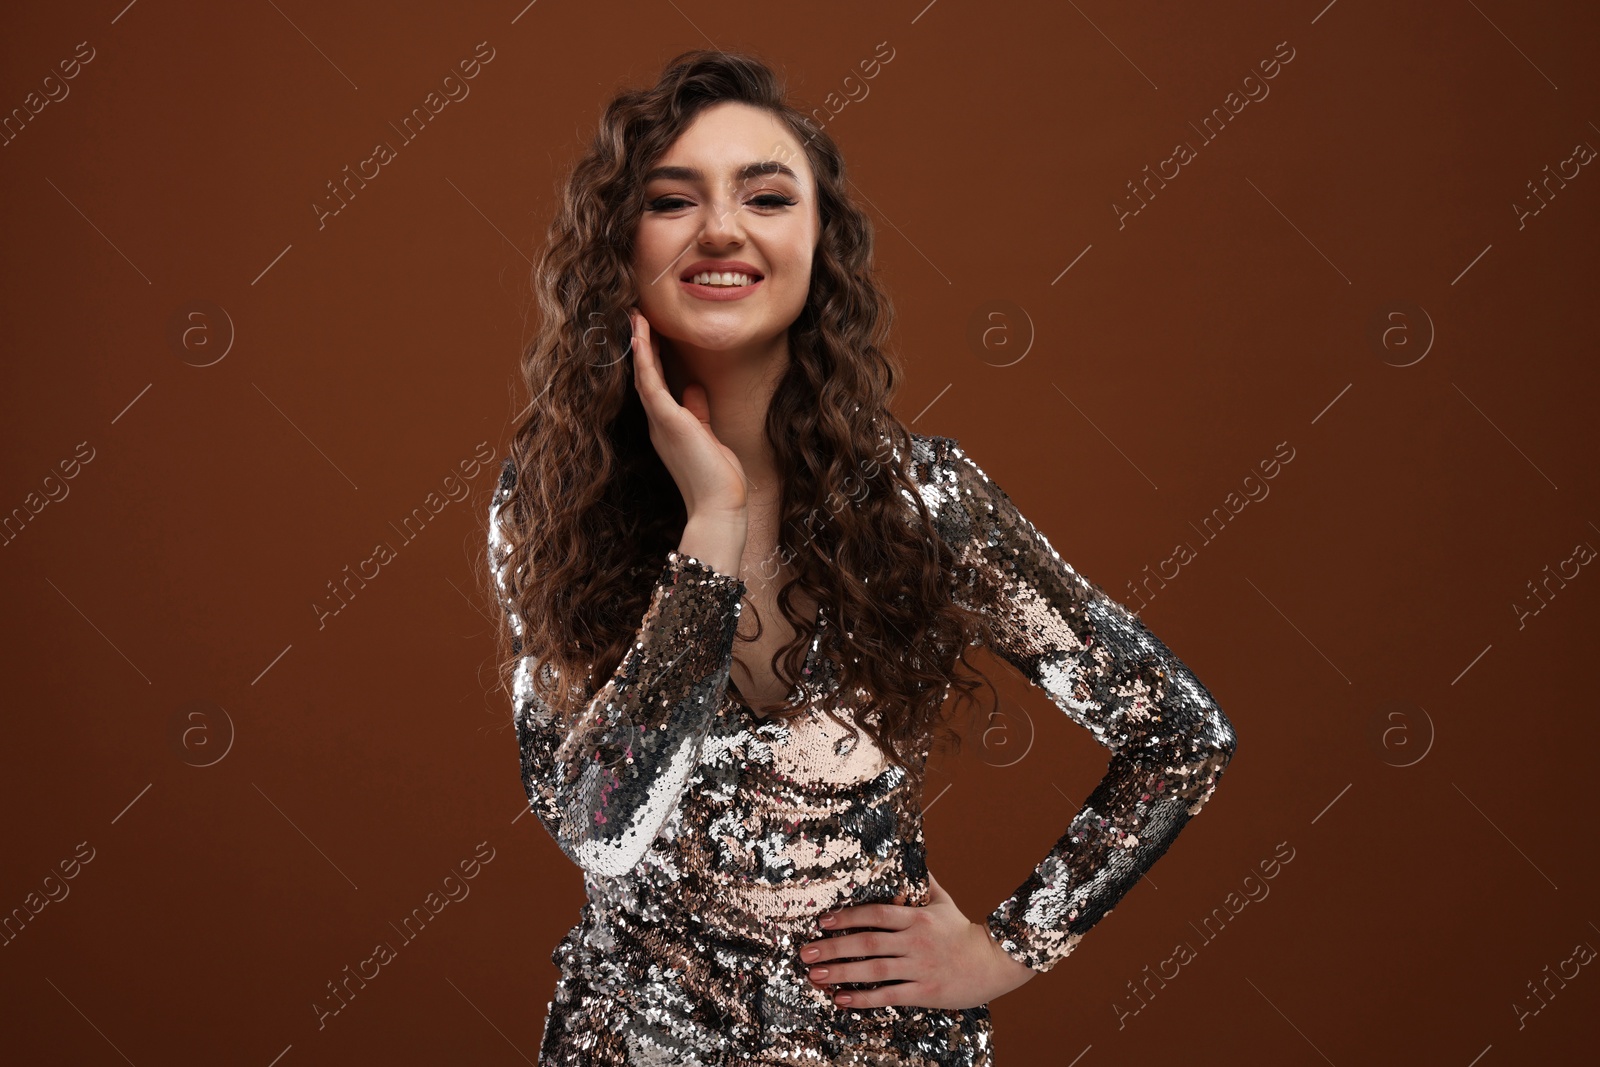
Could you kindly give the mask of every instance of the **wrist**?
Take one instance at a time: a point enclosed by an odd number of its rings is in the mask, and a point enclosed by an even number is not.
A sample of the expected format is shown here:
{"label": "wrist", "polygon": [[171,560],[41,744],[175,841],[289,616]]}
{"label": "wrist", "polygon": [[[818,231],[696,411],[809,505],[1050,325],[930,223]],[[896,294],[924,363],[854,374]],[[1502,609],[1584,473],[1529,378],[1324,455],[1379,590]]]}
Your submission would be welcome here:
{"label": "wrist", "polygon": [[737,578],[741,576],[742,560],[747,534],[747,527],[743,520],[717,514],[696,513],[686,524],[679,545],[679,551],[694,556],[721,573]]}
{"label": "wrist", "polygon": [[1016,985],[1020,985],[1041,973],[1012,955],[1002,946],[989,925],[984,922],[975,924],[982,928],[1002,971],[1016,980]]}

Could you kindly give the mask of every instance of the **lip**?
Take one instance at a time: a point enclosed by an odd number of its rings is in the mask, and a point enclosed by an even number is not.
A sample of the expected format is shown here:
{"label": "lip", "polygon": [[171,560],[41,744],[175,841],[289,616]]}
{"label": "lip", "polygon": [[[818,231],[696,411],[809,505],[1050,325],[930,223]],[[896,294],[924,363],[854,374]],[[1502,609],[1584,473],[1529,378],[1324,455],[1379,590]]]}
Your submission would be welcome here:
{"label": "lip", "polygon": [[[765,281],[764,275],[750,264],[734,260],[701,260],[692,264],[680,274],[679,284],[688,294],[697,298],[713,301],[739,300],[752,295]],[[705,271],[736,272],[752,275],[755,279],[750,285],[735,287],[715,287],[693,283],[685,280]]]}
{"label": "lip", "polygon": [[744,261],[703,259],[692,263],[680,272],[679,280],[685,280],[699,273],[708,271],[725,272],[738,272],[754,276],[760,281],[765,274]]}

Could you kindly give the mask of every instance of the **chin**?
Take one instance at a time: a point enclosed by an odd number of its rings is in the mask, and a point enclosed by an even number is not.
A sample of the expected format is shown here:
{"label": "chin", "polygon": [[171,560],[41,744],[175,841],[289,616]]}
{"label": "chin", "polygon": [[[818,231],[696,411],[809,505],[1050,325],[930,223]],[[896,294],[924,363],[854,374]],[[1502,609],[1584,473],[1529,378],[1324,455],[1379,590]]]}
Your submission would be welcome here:
{"label": "chin", "polygon": [[734,350],[755,339],[752,335],[741,333],[714,333],[710,334],[694,333],[682,339],[680,343],[702,350],[715,352]]}
{"label": "chin", "polygon": [[701,323],[691,325],[675,322],[666,325],[661,331],[662,335],[673,342],[711,351],[727,350],[750,344],[776,334],[768,334],[748,324],[737,322],[722,324]]}

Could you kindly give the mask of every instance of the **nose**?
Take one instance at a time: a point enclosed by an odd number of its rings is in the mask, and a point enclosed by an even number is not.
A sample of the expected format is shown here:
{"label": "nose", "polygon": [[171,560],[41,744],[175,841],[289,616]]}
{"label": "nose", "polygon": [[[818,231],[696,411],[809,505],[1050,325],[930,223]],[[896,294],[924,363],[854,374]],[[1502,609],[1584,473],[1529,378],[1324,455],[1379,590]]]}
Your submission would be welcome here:
{"label": "nose", "polygon": [[738,202],[737,190],[733,190],[724,198],[709,205],[700,234],[700,243],[713,247],[742,243],[744,236],[742,205]]}

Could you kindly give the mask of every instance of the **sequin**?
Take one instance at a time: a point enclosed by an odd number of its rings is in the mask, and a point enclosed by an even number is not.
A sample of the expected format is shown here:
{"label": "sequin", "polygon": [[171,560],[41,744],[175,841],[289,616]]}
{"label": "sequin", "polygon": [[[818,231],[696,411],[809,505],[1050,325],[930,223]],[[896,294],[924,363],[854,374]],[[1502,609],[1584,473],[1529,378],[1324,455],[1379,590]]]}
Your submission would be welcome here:
{"label": "sequin", "polygon": [[[798,949],[818,936],[817,917],[835,907],[874,902],[926,905],[929,893],[921,803],[908,776],[850,721],[856,698],[841,691],[832,659],[818,654],[833,632],[823,611],[800,684],[817,697],[808,713],[791,721],[758,718],[729,695],[728,680],[745,583],[687,554],[668,552],[635,642],[573,727],[560,724],[531,692],[532,655],[518,663],[513,711],[529,808],[584,877],[588,902],[551,957],[561,974],[547,1007],[539,1064],[554,1066],[835,1064],[855,1067],[994,1067],[993,1036],[988,1004],[958,1011],[902,1006],[849,1009],[832,1001],[850,982],[821,990],[810,983]],[[913,434],[913,479],[962,571],[982,568],[1006,589],[994,649],[1111,752],[1107,773],[1033,872],[985,921],[1001,949],[1038,972],[1057,965],[1155,862],[1210,797],[1236,747],[1232,726],[1202,684],[1137,618],[1069,566],[953,439]],[[516,475],[508,458],[490,506],[489,558],[515,638],[521,631],[507,598],[498,511]]]}

